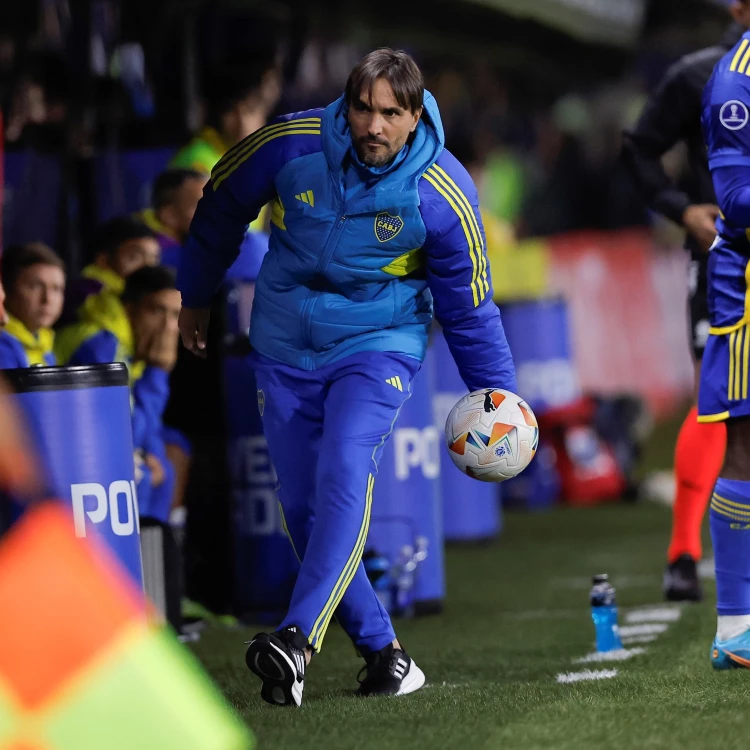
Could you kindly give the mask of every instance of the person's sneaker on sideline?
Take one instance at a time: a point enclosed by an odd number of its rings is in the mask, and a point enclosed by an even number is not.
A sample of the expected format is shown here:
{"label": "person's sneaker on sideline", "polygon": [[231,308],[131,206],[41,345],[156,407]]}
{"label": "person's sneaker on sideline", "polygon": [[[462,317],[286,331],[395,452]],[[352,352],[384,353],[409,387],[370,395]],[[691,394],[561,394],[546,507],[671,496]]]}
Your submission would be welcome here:
{"label": "person's sneaker on sideline", "polygon": [[304,677],[306,660],[305,649],[308,643],[303,634],[294,626],[290,626],[280,631],[257,634],[249,643],[246,655],[246,661],[248,668],[262,679],[261,698],[274,705],[301,705],[304,686]]}
{"label": "person's sneaker on sideline", "polygon": [[402,648],[395,648],[391,643],[379,651],[363,655],[366,662],[360,673],[366,672],[364,677],[361,681],[357,694],[363,696],[386,695],[405,695],[420,689],[425,683],[425,676],[423,672]]}

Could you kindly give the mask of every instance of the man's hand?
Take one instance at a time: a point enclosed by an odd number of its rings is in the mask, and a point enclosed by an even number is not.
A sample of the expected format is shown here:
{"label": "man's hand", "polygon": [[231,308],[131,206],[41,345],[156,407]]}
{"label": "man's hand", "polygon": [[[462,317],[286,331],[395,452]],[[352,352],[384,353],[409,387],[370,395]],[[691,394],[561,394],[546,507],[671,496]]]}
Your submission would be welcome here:
{"label": "man's hand", "polygon": [[180,312],[178,324],[184,346],[191,352],[196,355],[203,358],[207,356],[206,348],[207,342],[207,334],[210,317],[210,308],[197,308],[195,309],[183,307]]}
{"label": "man's hand", "polygon": [[683,214],[683,224],[689,233],[695,237],[704,251],[708,251],[715,239],[717,233],[715,223],[720,211],[719,206],[712,204],[696,204],[688,207]]}
{"label": "man's hand", "polygon": [[151,483],[153,487],[159,487],[165,480],[166,476],[164,467],[158,457],[153,454],[149,453],[145,456],[144,464],[150,469],[151,475]]}

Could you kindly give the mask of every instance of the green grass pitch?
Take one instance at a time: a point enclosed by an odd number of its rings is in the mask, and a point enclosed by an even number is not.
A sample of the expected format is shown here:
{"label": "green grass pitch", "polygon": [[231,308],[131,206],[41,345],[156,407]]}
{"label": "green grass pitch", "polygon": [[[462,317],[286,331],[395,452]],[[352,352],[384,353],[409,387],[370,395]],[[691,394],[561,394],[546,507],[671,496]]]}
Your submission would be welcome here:
{"label": "green grass pitch", "polygon": [[[396,623],[398,635],[427,676],[427,687],[412,696],[362,700],[353,696],[360,662],[340,628],[332,624],[321,653],[308,672],[302,709],[279,709],[262,703],[256,678],[244,666],[244,643],[255,631],[208,631],[194,649],[230,702],[256,733],[259,748],[360,748],[390,750],[410,748],[492,749],[619,750],[654,748],[693,750],[748,748],[747,722],[750,715],[750,672],[713,673],[707,657],[715,625],[713,582],[706,580],[706,602],[682,607],[681,616],[652,642],[629,646],[644,648],[646,652],[621,663],[580,665],[572,662],[593,651],[593,631],[587,599],[590,575],[606,571],[617,588],[621,625],[632,608],[661,604],[660,588],[670,511],[651,504],[613,505],[587,509],[560,509],[540,515],[508,514],[502,537],[490,546],[449,548],[447,555],[447,601],[443,615]],[[617,669],[617,677],[559,685],[557,674],[585,670]]]}

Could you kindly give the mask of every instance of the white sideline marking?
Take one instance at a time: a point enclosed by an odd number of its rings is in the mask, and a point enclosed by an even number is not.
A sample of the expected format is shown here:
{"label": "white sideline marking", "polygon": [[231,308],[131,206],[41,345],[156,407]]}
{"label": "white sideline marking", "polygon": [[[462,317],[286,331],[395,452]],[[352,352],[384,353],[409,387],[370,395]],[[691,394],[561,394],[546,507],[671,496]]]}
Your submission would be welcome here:
{"label": "white sideline marking", "polygon": [[698,564],[697,569],[699,578],[706,580],[711,580],[715,579],[715,563],[713,558],[702,559]]}
{"label": "white sideline marking", "polygon": [[646,623],[648,624],[629,625],[621,626],[619,630],[620,637],[657,635],[665,632],[668,628],[668,624],[664,623]]}
{"label": "white sideline marking", "polygon": [[682,612],[681,608],[673,607],[654,607],[650,608],[640,608],[627,612],[624,617],[625,622],[631,624],[653,622],[674,622],[680,619]]}
{"label": "white sideline marking", "polygon": [[618,673],[615,668],[610,670],[585,670],[581,672],[577,672],[561,673],[557,675],[556,680],[559,683],[572,683],[580,681],[585,681],[607,679],[614,678]]}
{"label": "white sideline marking", "polygon": [[606,652],[593,652],[584,657],[576,659],[572,662],[576,664],[597,663],[613,661],[624,661],[647,652],[645,648],[634,648],[632,649],[619,649]]}
{"label": "white sideline marking", "polygon": [[625,637],[621,639],[624,645],[630,645],[638,643],[651,643],[657,640],[658,636],[654,635],[646,635],[644,636],[639,636]]}

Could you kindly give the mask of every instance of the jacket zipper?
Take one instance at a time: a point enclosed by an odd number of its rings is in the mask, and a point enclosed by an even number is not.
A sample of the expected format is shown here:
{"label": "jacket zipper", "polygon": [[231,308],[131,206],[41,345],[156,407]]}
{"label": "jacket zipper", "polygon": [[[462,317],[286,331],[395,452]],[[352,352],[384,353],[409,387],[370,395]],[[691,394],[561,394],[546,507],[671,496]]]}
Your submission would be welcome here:
{"label": "jacket zipper", "polygon": [[[316,267],[316,272],[319,273],[325,269],[329,263],[347,219],[346,215],[342,214],[327,239],[320,259]],[[307,345],[308,350],[312,350],[312,311],[320,292],[311,291],[305,302],[302,314],[305,322]],[[313,369],[313,356],[311,353],[308,358],[309,362],[309,369]],[[343,209],[343,196],[342,194],[341,208]]]}

